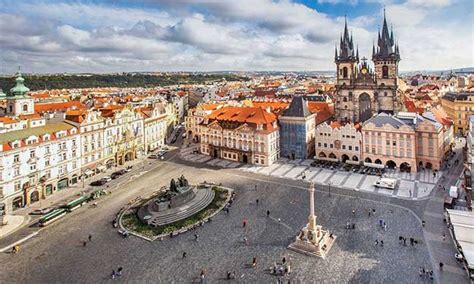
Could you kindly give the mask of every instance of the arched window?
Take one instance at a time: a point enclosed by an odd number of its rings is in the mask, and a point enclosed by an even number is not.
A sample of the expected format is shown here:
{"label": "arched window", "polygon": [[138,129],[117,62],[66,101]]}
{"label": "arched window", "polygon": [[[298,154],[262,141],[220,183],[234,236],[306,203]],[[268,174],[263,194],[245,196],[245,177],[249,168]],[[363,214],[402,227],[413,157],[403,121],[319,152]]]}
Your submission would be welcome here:
{"label": "arched window", "polygon": [[352,101],[352,96],[353,96],[352,92],[349,92],[349,101]]}
{"label": "arched window", "polygon": [[348,77],[348,71],[347,67],[343,67],[343,77],[344,79]]}
{"label": "arched window", "polygon": [[345,96],[343,99],[343,102],[347,102],[347,98]]}
{"label": "arched window", "polygon": [[28,110],[28,105],[26,104],[24,104],[23,107],[22,106],[24,112],[27,112]]}
{"label": "arched window", "polygon": [[388,70],[388,66],[386,65],[385,64],[382,68],[382,78],[388,78],[388,72],[389,74]]}

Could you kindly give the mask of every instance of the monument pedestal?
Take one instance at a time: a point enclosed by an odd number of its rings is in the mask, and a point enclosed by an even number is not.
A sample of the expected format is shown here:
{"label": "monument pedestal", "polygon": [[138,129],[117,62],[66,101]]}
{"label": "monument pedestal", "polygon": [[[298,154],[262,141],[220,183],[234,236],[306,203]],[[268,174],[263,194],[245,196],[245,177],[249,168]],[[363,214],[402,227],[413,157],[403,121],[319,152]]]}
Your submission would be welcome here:
{"label": "monument pedestal", "polygon": [[310,194],[310,213],[308,219],[308,224],[302,229],[294,242],[288,246],[289,249],[304,254],[312,256],[320,257],[324,259],[327,254],[332,246],[334,242],[337,237],[331,234],[326,230],[322,230],[322,226],[316,224],[316,217],[314,213],[314,185],[311,183],[309,190]]}
{"label": "monument pedestal", "polygon": [[331,234],[327,231],[321,229],[321,226],[317,226],[317,229],[314,231],[308,230],[308,226],[305,226],[300,232],[300,233],[296,238],[295,242],[292,243],[287,247],[291,250],[304,254],[311,256],[320,257],[324,259],[332,246],[334,242],[337,237]]}

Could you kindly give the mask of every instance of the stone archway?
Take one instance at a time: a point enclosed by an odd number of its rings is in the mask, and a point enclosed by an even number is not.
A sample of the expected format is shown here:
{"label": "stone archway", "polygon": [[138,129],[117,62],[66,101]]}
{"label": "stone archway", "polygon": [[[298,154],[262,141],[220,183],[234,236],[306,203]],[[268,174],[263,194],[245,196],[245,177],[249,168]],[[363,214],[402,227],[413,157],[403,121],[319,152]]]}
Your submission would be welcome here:
{"label": "stone archway", "polygon": [[31,192],[30,197],[30,203],[33,203],[39,201],[39,193],[36,189],[35,191]]}
{"label": "stone archway", "polygon": [[359,158],[357,156],[353,156],[352,159],[354,161],[359,161]]}
{"label": "stone archway", "polygon": [[321,158],[326,158],[327,157],[325,153],[324,152],[320,152],[318,156]]}
{"label": "stone archway", "polygon": [[372,163],[372,160],[369,158],[365,158],[364,162],[368,163]]}
{"label": "stone archway", "polygon": [[382,161],[380,159],[376,159],[374,163],[377,164],[382,164]]}
{"label": "stone archway", "polygon": [[426,164],[426,169],[432,169],[433,168],[432,163],[428,162]]}
{"label": "stone archway", "polygon": [[329,156],[329,158],[336,159],[337,159],[336,155],[334,153],[330,153]]}
{"label": "stone archway", "polygon": [[349,160],[349,159],[348,155],[344,154],[341,156],[341,159],[343,163],[347,161],[345,160]]}
{"label": "stone archway", "polygon": [[19,209],[23,207],[23,197],[21,196],[17,196],[19,197],[14,198],[12,202],[12,206],[13,210],[15,210]]}
{"label": "stone archway", "polygon": [[396,164],[393,160],[389,160],[386,162],[386,166],[391,169],[392,169],[396,168]]}
{"label": "stone archway", "polygon": [[371,100],[370,96],[366,93],[362,93],[359,97],[359,121],[365,121],[372,117],[372,113],[371,104]]}

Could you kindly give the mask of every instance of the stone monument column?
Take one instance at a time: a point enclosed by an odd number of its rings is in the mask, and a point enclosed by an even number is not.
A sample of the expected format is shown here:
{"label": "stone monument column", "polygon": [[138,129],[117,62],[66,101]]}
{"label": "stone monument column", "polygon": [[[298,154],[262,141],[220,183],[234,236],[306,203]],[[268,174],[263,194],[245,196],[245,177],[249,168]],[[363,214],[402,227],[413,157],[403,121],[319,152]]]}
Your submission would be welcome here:
{"label": "stone monument column", "polygon": [[316,221],[315,210],[314,193],[315,191],[314,184],[311,182],[310,186],[308,190],[310,194],[310,213],[308,219],[309,220],[308,225],[308,229],[312,231],[316,229]]}

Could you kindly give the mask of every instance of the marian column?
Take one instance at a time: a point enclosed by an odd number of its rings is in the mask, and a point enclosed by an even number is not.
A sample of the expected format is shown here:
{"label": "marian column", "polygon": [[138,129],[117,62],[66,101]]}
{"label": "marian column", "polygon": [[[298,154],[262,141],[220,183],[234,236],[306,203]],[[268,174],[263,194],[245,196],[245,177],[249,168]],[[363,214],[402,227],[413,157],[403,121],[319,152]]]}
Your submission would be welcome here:
{"label": "marian column", "polygon": [[336,238],[337,237],[331,234],[326,230],[322,230],[322,227],[316,223],[315,206],[314,195],[315,189],[313,183],[311,183],[309,188],[308,188],[310,203],[308,223],[305,227],[303,227],[296,238],[295,242],[289,245],[289,249],[305,254],[324,258],[332,246]]}

